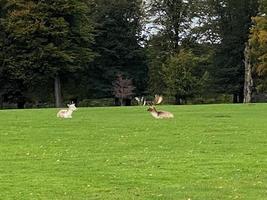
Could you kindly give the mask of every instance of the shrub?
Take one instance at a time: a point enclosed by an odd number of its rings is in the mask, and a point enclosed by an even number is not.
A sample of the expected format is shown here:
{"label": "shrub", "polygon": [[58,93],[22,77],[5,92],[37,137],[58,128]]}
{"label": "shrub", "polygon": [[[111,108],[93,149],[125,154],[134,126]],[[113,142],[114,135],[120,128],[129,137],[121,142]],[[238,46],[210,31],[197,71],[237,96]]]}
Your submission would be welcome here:
{"label": "shrub", "polygon": [[99,107],[114,106],[114,98],[103,98],[99,99],[85,99],[79,102],[78,105],[80,107]]}

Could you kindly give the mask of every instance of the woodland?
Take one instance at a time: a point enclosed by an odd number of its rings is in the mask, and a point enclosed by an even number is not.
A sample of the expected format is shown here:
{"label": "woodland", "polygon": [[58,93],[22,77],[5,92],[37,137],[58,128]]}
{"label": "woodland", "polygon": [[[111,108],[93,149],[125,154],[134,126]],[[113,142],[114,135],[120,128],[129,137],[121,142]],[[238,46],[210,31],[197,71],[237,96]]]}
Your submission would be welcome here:
{"label": "woodland", "polygon": [[4,108],[12,105],[18,108],[55,106],[60,107],[68,102],[73,101],[82,106],[100,105],[130,105],[134,103],[134,97],[141,97],[150,98],[157,94],[164,95],[166,103],[179,104],[210,103],[246,103],[264,101],[267,83],[267,0],[66,0],[0,0],[0,107]]}

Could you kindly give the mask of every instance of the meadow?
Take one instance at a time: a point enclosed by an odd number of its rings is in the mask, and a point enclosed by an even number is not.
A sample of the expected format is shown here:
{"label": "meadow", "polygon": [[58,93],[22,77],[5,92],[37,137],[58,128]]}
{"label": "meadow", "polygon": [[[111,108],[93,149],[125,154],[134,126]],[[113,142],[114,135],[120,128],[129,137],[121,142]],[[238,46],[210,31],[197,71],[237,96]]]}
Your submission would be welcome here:
{"label": "meadow", "polygon": [[0,199],[10,199],[27,200],[32,199],[87,200],[141,200],[145,199],[168,200],[224,200],[228,199],[251,200],[263,200],[267,198],[267,104],[252,104],[248,105],[215,105],[159,106],[159,109],[174,112],[175,118],[168,120],[156,120],[146,111],[146,107],[79,108],[73,115],[73,119],[60,119],[56,118],[57,109],[4,110],[0,111]]}

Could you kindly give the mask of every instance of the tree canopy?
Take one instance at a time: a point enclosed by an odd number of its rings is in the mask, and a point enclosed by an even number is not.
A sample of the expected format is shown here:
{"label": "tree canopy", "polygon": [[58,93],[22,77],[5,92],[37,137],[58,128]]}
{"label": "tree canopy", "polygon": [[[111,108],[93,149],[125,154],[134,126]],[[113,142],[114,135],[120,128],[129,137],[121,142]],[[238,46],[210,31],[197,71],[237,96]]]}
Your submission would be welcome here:
{"label": "tree canopy", "polygon": [[[93,41],[93,36],[92,32],[93,28],[88,16],[89,8],[87,4],[82,1],[73,0],[67,1],[62,0],[38,1],[26,1],[22,0],[18,1],[7,1],[5,5],[6,7],[6,13],[1,22],[4,32],[4,36],[2,44],[3,52],[3,73],[7,75],[10,79],[20,84],[17,86],[23,96],[29,88],[51,79],[57,78],[75,70],[92,61],[94,54],[90,47]],[[55,93],[55,96],[59,98],[61,94]],[[57,106],[60,106],[60,101]]]}
{"label": "tree canopy", "polygon": [[254,86],[257,88],[258,92],[266,91],[267,89],[267,15],[266,17],[267,11],[267,1],[265,0],[261,0],[260,3],[260,11],[258,16],[254,17],[253,18],[253,25],[250,31],[249,45],[250,47],[250,55],[254,72],[254,77],[256,85]]}
{"label": "tree canopy", "polygon": [[[257,92],[264,92],[267,85],[267,50],[266,43],[267,33],[266,24],[267,0],[172,0],[155,0],[151,1],[135,0],[67,0],[0,0],[0,107],[5,103],[17,103],[18,107],[24,107],[25,102],[30,102],[35,105],[39,102],[54,104],[59,107],[64,102],[72,100],[80,100],[92,98],[116,98],[114,87],[118,74],[123,74],[131,83],[131,99],[135,96],[153,96],[157,94],[162,94],[174,99],[176,103],[184,103],[198,99],[204,102],[210,98],[216,99],[222,96],[232,96],[233,102],[242,102],[245,82],[245,68],[252,66],[252,74]],[[122,101],[130,95],[126,97],[119,97]]]}

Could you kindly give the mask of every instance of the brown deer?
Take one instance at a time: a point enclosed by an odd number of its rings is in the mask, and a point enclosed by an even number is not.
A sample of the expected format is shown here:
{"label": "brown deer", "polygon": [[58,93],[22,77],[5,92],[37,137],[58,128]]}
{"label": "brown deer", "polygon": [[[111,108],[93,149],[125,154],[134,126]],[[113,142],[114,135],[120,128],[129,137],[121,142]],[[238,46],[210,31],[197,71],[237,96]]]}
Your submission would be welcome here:
{"label": "brown deer", "polygon": [[149,111],[154,118],[159,119],[169,118],[173,118],[175,116],[171,113],[166,111],[157,111],[155,107],[156,104],[160,104],[162,102],[163,98],[163,97],[159,95],[155,95],[155,99],[154,100],[151,104],[149,108],[146,110]]}

